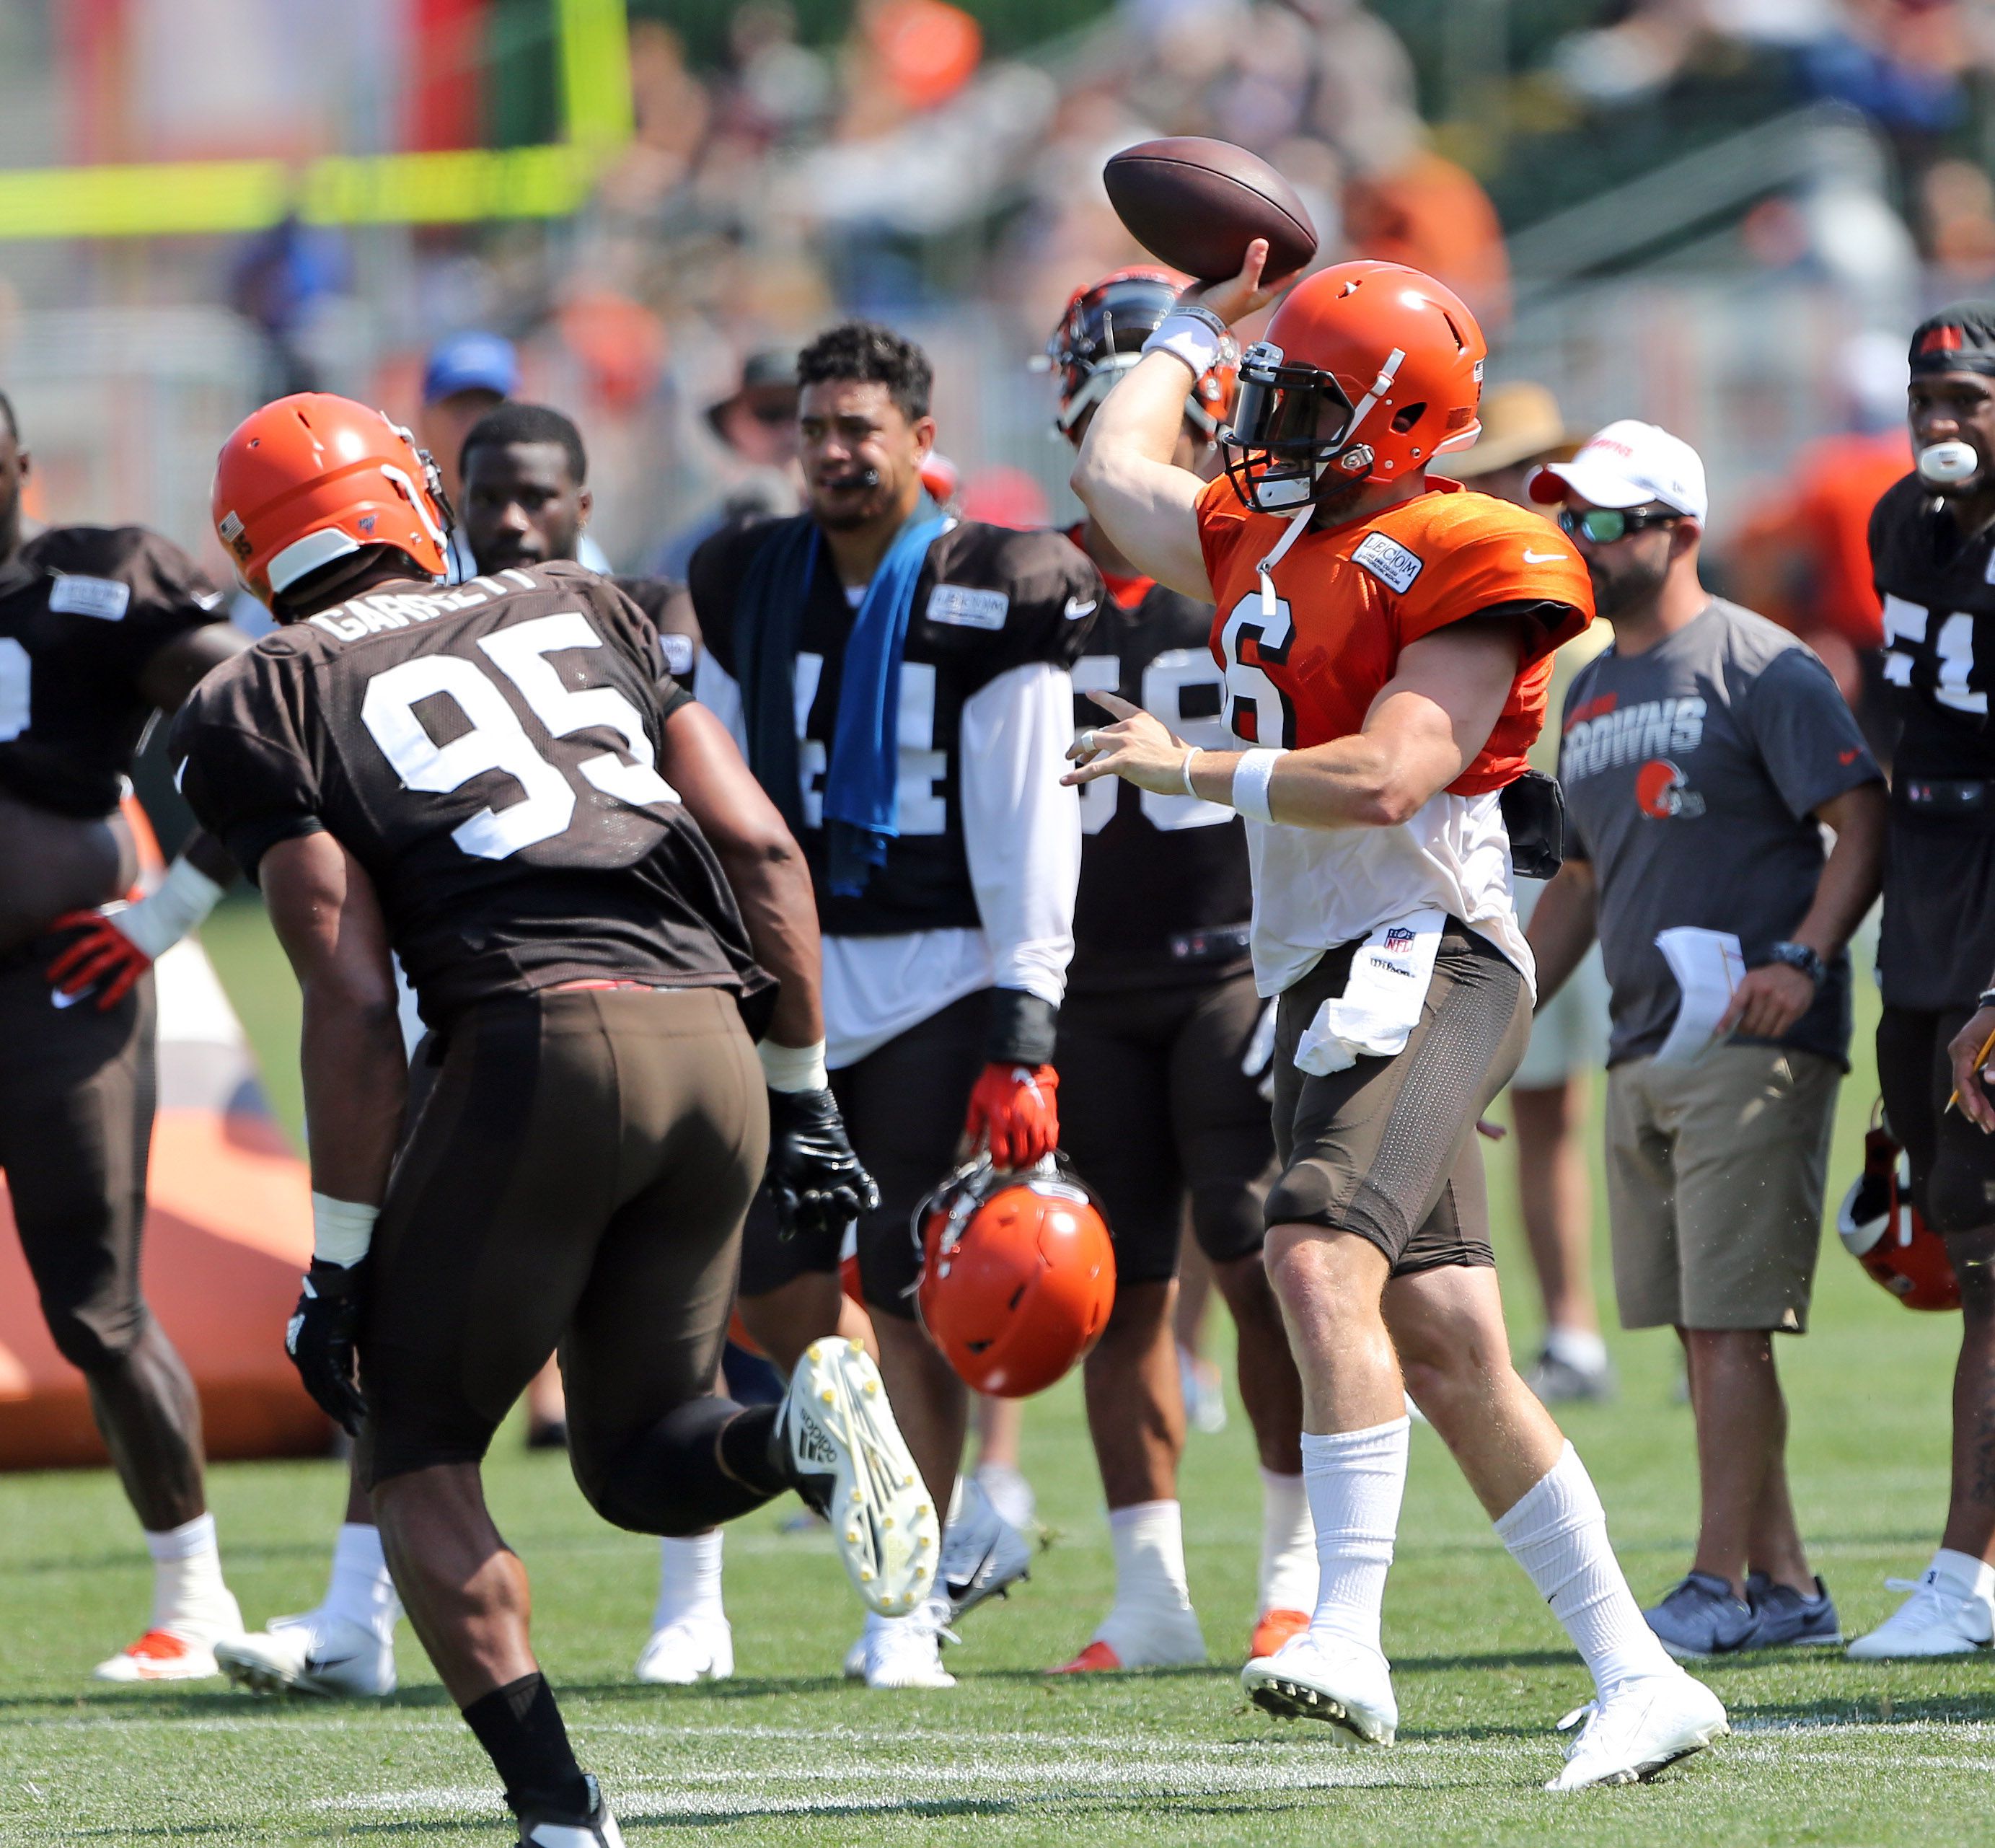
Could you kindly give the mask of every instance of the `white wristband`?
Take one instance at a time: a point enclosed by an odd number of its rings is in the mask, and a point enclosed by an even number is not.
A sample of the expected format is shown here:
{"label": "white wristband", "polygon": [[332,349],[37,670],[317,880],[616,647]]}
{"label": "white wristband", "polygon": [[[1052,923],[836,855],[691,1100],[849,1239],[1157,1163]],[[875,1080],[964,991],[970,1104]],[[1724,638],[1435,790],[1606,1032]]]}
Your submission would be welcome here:
{"label": "white wristband", "polygon": [[1190,368],[1196,380],[1218,364],[1221,356],[1222,332],[1214,325],[1216,317],[1208,318],[1175,310],[1166,317],[1145,342],[1142,352],[1146,355],[1156,350],[1168,352]]}
{"label": "white wristband", "polygon": [[1242,754],[1236,765],[1230,792],[1231,805],[1244,816],[1265,823],[1272,822],[1269,800],[1269,785],[1277,761],[1287,752],[1278,748],[1252,749]]}
{"label": "white wristband", "polygon": [[1187,749],[1182,761],[1180,768],[1181,779],[1185,795],[1198,800],[1193,780],[1193,768],[1194,761],[1201,754],[1200,747],[1193,747]]}
{"label": "white wristband", "polygon": [[122,910],[108,913],[114,926],[150,960],[155,960],[208,915],[222,895],[223,888],[184,858],[175,860],[157,888],[145,898]]}
{"label": "white wristband", "polygon": [[757,1052],[763,1066],[767,1087],[772,1091],[791,1093],[828,1088],[829,1080],[825,1061],[826,1044],[822,1040],[805,1048],[785,1047],[766,1038],[757,1043]]}
{"label": "white wristband", "polygon": [[349,1268],[367,1255],[379,1208],[338,1200],[314,1190],[311,1197],[314,1235],[314,1259]]}

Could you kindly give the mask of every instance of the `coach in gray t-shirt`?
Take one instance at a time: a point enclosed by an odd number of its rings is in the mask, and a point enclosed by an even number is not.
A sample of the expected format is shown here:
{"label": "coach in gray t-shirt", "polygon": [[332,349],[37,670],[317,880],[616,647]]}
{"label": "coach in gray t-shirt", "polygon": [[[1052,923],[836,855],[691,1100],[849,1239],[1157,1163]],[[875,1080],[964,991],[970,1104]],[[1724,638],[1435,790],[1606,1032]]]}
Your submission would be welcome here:
{"label": "coach in gray t-shirt", "polygon": [[[1598,936],[1612,991],[1609,1066],[1658,1051],[1676,1019],[1679,988],[1655,939],[1672,926],[1697,926],[1736,934],[1749,968],[1767,964],[1775,945],[1791,940],[1813,902],[1826,860],[1815,812],[1848,789],[1880,781],[1880,774],[1830,673],[1812,651],[1774,623],[1722,599],[1708,599],[1685,625],[1632,652],[1621,639],[1576,675],[1564,706],[1558,766],[1569,816],[1568,857],[1593,864]],[[1798,1020],[1776,1036],[1733,1035],[1732,1043],[1771,1042],[1819,1054],[1846,1070],[1851,1030],[1849,957],[1839,947]]]}
{"label": "coach in gray t-shirt", "polygon": [[[1804,1329],[1820,1235],[1830,1132],[1850,1032],[1847,939],[1878,891],[1885,811],[1880,775],[1828,672],[1807,647],[1766,620],[1704,591],[1696,568],[1705,500],[1702,463],[1689,446],[1652,425],[1613,424],[1534,479],[1533,493],[1562,504],[1559,525],[1586,563],[1615,644],[1577,675],[1566,699],[1559,768],[1570,817],[1568,863],[1545,891],[1530,926],[1542,1003],[1566,978],[1598,930],[1611,991],[1607,1156],[1616,1296],[1624,1327],[1674,1327],[1685,1348],[1705,1500],[1692,1570],[1646,1615],[1673,1652],[1697,1656],[1840,1638],[1833,1602],[1806,1562],[1784,1476],[1785,1415],[1770,1335]],[[1682,1000],[1657,933],[1687,925],[1737,936],[1748,969],[1712,1043],[1660,1061]],[[1825,854],[1821,824],[1837,836]]]}

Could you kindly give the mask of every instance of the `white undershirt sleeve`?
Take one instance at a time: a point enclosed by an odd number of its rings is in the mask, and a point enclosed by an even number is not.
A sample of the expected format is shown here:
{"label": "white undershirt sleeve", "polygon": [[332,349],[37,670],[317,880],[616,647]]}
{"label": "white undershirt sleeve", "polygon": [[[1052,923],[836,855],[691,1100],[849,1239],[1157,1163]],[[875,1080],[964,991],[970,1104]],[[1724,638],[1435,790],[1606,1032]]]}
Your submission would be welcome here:
{"label": "white undershirt sleeve", "polygon": [[696,700],[715,715],[727,727],[746,758],[747,749],[744,706],[738,682],[716,662],[710,651],[702,649],[695,662],[692,690]]}
{"label": "white undershirt sleeve", "polygon": [[1002,673],[965,702],[960,718],[961,812],[967,858],[984,930],[994,957],[995,986],[1028,991],[1056,1007],[1062,1001],[1073,948],[1073,922],[1083,836],[1077,791],[1059,785],[1074,730],[1072,681],[1066,669],[1040,661]]}

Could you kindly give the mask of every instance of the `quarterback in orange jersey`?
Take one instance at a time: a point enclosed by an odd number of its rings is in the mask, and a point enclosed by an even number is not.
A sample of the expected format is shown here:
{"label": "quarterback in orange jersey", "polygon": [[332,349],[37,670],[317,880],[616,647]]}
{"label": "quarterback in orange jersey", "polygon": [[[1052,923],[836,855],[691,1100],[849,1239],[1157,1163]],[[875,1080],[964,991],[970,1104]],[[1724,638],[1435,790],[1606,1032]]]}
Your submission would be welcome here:
{"label": "quarterback in orange jersey", "polygon": [[1584,565],[1532,515],[1427,473],[1437,459],[1475,440],[1485,342],[1471,312],[1443,286],[1404,266],[1361,261],[1327,268],[1296,286],[1243,360],[1224,478],[1209,483],[1170,464],[1186,386],[1208,366],[1226,327],[1271,300],[1257,239],[1239,276],[1186,295],[1096,414],[1073,480],[1097,524],[1136,566],[1184,594],[1210,599],[1234,751],[1197,750],[1127,701],[1097,696],[1115,720],[1077,739],[1070,782],[1109,775],[1231,805],[1246,817],[1254,888],[1253,957],[1261,992],[1278,997],[1273,1123],[1282,1174],[1267,1197],[1265,1259],[1304,1383],[1303,1473],[1317,1538],[1320,1587],[1309,1629],[1243,1671],[1248,1693],[1271,1712],[1324,1719],[1364,1743],[1389,1743],[1399,1717],[1380,1634],[1380,1609],[1406,1479],[1408,1390],[1452,1451],[1502,1538],[1585,1657],[1598,1695],[1551,1789],[1643,1780],[1728,1730],[1722,1704],[1673,1661],[1643,1620],[1609,1544],[1602,1506],[1579,1459],[1512,1368],[1494,1270],[1475,1125],[1522,1054],[1533,1001],[1532,962],[1513,905],[1512,867],[1546,867],[1557,853],[1557,791],[1524,762],[1543,720],[1552,651],[1592,617]]}

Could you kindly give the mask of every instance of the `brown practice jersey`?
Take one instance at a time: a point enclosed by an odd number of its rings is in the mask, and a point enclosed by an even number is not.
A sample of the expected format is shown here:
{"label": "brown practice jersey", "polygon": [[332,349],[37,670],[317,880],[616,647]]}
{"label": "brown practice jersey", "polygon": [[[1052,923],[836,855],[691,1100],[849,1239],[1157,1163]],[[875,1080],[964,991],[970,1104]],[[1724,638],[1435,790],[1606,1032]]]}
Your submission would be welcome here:
{"label": "brown practice jersey", "polygon": [[1995,730],[1990,723],[1990,693],[1995,691],[1995,528],[1962,536],[1946,503],[1911,473],[1883,494],[1872,516],[1869,534],[1874,584],[1883,602],[1883,676],[1900,730],[1893,758],[1884,904],[1877,966],[1885,1001],[1890,1006],[1931,1010],[1970,1007],[1995,967]]}
{"label": "brown practice jersey", "polygon": [[[1227,979],[1248,969],[1252,898],[1245,831],[1232,809],[1182,795],[1155,795],[1119,778],[1101,778],[1081,789],[1083,846],[1068,991],[1073,994]],[[1145,579],[1105,578],[1108,598],[1073,672],[1077,726],[1102,725],[1109,716],[1083,695],[1104,689],[1142,707],[1190,743],[1213,750],[1235,747],[1222,715],[1225,685],[1210,649],[1213,609]]]}
{"label": "brown practice jersey", "polygon": [[[1094,566],[1062,534],[956,523],[931,544],[916,582],[902,660],[899,689],[900,831],[860,894],[840,896],[829,891],[821,818],[824,780],[837,719],[845,650],[857,617],[820,543],[798,631],[795,693],[799,717],[802,840],[811,865],[823,929],[833,936],[868,936],[980,926],[963,836],[960,752],[964,705],[1006,672],[1042,662],[1066,670],[1083,651],[1103,593]],[[758,550],[800,524],[792,519],[730,528],[705,541],[691,562],[691,588],[707,658],[730,682],[739,682],[735,616],[750,562]]]}
{"label": "brown practice jersey", "polygon": [[28,541],[13,561],[0,567],[0,790],[61,814],[96,819],[114,810],[153,708],[139,685],[146,666],[160,648],[191,630],[226,620],[222,597],[187,556],[169,541],[142,528],[53,527]]}
{"label": "brown practice jersey", "polygon": [[578,565],[561,562],[439,588],[413,583],[376,589],[271,635],[201,683],[175,721],[170,751],[194,812],[253,878],[263,854],[279,842],[324,829],[362,864],[379,891],[393,940],[430,1026],[444,1027],[465,1006],[491,994],[592,977],[759,992],[769,984],[754,964],[738,911],[709,846],[656,767],[663,722],[691,696],[665,673],[652,625],[615,586]]}

